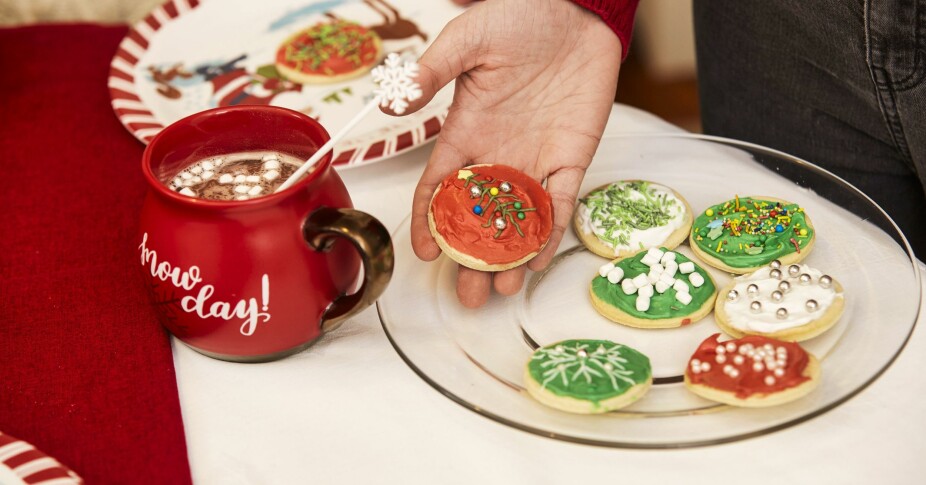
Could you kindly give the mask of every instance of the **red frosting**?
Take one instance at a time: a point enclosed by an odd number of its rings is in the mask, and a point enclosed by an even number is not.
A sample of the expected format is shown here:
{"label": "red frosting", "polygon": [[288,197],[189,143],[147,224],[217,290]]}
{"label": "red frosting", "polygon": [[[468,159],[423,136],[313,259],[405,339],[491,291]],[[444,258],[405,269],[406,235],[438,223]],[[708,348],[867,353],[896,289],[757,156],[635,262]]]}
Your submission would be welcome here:
{"label": "red frosting", "polygon": [[[460,252],[479,259],[489,264],[507,264],[539,251],[546,243],[552,231],[552,205],[551,198],[539,183],[525,174],[510,167],[501,165],[480,165],[461,169],[472,171],[474,180],[489,183],[483,187],[499,187],[502,182],[508,182],[511,186],[510,194],[518,198],[524,208],[536,208],[536,211],[524,211],[524,219],[513,218],[520,226],[523,237],[509,220],[507,228],[496,238],[497,228],[481,226],[495,220],[494,204],[490,204],[487,211],[478,216],[473,210],[481,199],[471,197],[470,190],[472,183],[467,188],[465,178],[459,178],[459,172],[454,172],[443,181],[430,206],[436,229],[450,247]],[[502,198],[508,202],[514,198]],[[483,200],[482,208],[488,206]]]}
{"label": "red frosting", "polygon": [[[769,394],[797,386],[810,379],[803,374],[810,358],[799,344],[758,336],[748,336],[738,339],[719,343],[719,332],[703,341],[692,356],[686,369],[686,375],[691,383],[704,385],[721,390],[735,393],[736,397],[744,399],[754,394]],[[743,346],[750,346],[754,349],[764,348],[767,343],[772,346],[772,361],[779,355],[777,348],[785,348],[785,367],[777,367],[783,370],[783,374],[777,375],[766,367],[767,357],[759,360],[763,368],[757,372],[752,368],[757,361],[746,353],[740,353]],[[735,377],[724,371],[725,366],[731,366],[738,373]],[[725,346],[731,342],[737,347],[731,353]],[[700,370],[696,372],[693,363],[696,359],[701,363]],[[740,365],[734,362],[735,356],[742,356],[743,361]],[[709,363],[709,370],[703,370],[703,363]],[[725,347],[723,352],[716,352],[719,346]],[[718,357],[723,354],[722,362],[718,362]],[[774,380],[771,384],[766,380],[770,378]]]}

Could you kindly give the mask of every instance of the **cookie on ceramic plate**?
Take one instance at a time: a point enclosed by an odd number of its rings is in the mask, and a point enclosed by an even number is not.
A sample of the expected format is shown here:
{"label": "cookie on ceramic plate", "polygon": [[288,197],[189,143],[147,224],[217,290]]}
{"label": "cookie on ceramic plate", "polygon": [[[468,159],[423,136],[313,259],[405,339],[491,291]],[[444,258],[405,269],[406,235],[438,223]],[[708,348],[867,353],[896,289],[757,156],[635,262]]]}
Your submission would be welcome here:
{"label": "cookie on ceramic plate", "polygon": [[526,174],[508,166],[483,164],[470,166],[454,172],[438,185],[431,200],[428,215],[429,230],[444,254],[463,266],[482,271],[503,271],[524,264],[538,254],[549,240],[553,226],[553,211],[551,198],[539,183]]}
{"label": "cookie on ceramic plate", "polygon": [[784,266],[777,260],[761,268],[750,274],[739,276],[721,290],[715,305],[715,318],[719,327],[727,334],[737,338],[747,335],[760,335],[786,341],[804,341],[820,335],[833,327],[843,313],[845,303],[843,287],[837,280],[819,270],[805,264],[793,264]]}
{"label": "cookie on ceramic plate", "polygon": [[684,376],[685,385],[692,392],[706,399],[740,407],[769,407],[793,401],[805,396],[815,389],[821,378],[820,366],[816,358],[807,352],[798,343],[782,341],[761,336],[748,336],[738,339],[721,342],[719,333],[705,339],[690,358]]}
{"label": "cookie on ceramic plate", "polygon": [[640,180],[623,180],[600,186],[579,199],[573,218],[573,227],[580,240],[592,253],[611,259],[618,259],[630,256],[643,249],[663,247],[674,249],[688,237],[693,218],[690,206],[680,194],[671,188],[652,182]]}
{"label": "cookie on ceramic plate", "polygon": [[610,320],[625,325],[638,328],[673,328],[692,323],[704,318],[712,311],[717,293],[716,285],[708,272],[683,254],[663,248],[653,248],[630,257],[608,263],[600,267],[597,275],[590,282],[589,289],[592,305],[601,314]]}
{"label": "cookie on ceramic plate", "polygon": [[524,379],[527,391],[533,398],[548,406],[572,413],[587,414],[598,414],[622,408],[638,400],[648,391],[652,383],[652,371],[649,358],[638,351],[626,346],[605,340],[580,340],[563,341],[537,349],[526,366]]}
{"label": "cookie on ceramic plate", "polygon": [[815,240],[815,231],[809,217],[799,205],[771,197],[738,197],[710,207],[695,217],[690,236],[690,245],[696,256],[709,265],[730,273],[743,274],[754,271],[776,259],[785,265],[801,262],[811,251]]}

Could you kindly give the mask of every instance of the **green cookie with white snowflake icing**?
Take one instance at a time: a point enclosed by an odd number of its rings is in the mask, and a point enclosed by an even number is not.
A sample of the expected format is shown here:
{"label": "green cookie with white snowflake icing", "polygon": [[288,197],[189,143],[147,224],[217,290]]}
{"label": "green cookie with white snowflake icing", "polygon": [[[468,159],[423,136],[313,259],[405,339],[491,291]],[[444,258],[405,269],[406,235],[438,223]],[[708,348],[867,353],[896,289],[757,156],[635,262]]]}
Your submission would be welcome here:
{"label": "green cookie with white snowflake icing", "polygon": [[635,402],[647,392],[652,383],[652,371],[649,358],[635,349],[606,340],[567,340],[539,348],[532,356],[525,369],[525,382],[528,393],[542,404],[568,412],[583,414],[597,414],[619,409]]}

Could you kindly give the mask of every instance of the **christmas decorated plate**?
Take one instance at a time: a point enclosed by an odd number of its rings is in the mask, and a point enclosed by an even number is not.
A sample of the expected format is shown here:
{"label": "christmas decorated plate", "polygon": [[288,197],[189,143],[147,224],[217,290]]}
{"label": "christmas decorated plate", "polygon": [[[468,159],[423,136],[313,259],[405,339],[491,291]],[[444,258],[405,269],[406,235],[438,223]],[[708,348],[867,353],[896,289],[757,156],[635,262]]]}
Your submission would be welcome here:
{"label": "christmas decorated plate", "polygon": [[60,485],[80,485],[84,483],[83,479],[74,472],[53,458],[47,455],[30,444],[7,434],[0,432],[0,484],[9,485],[44,484],[44,483]]}
{"label": "christmas decorated plate", "polygon": [[[813,221],[815,244],[802,263],[824,272],[840,283],[845,297],[843,315],[831,329],[800,344],[820,361],[822,374],[818,387],[806,396],[789,403],[761,409],[737,408],[704,399],[687,390],[682,380],[690,357],[704,339],[720,331],[712,315],[679,328],[657,329],[635,328],[612,322],[597,312],[589,301],[589,284],[607,260],[589,252],[569,230],[552,264],[543,272],[529,274],[524,290],[508,299],[494,295],[484,307],[473,310],[460,306],[455,295],[456,264],[444,257],[428,264],[412,254],[407,220],[395,233],[396,264],[395,281],[378,303],[382,325],[398,353],[421,378],[453,401],[488,418],[539,435],[588,444],[632,448],[669,448],[710,445],[761,435],[805,422],[847,401],[877,379],[898,356],[913,329],[920,307],[920,277],[907,243],[887,216],[867,197],[831,173],[784,153],[745,143],[695,135],[642,135],[604,138],[579,193],[619,180],[648,180],[673,188],[689,202],[696,216],[717,203],[739,196],[762,195],[797,203]],[[654,385],[641,399],[618,411],[597,415],[577,415],[544,406],[527,395],[523,378],[525,366],[536,348],[569,339],[607,340],[624,344],[650,357]],[[675,250],[707,270],[718,288],[728,287],[735,276],[702,263],[686,243]],[[792,312],[820,310],[802,301]],[[779,306],[767,304],[759,311],[771,312],[773,322]],[[796,277],[789,299],[803,292]],[[798,238],[800,229],[788,227]]]}
{"label": "christmas decorated plate", "polygon": [[[409,0],[172,0],[155,9],[129,31],[112,60],[108,85],[114,111],[126,128],[142,142],[147,143],[165,126],[190,114],[211,108],[244,104],[281,106],[300,111],[318,120],[332,134],[344,126],[372,97],[374,86],[367,73],[388,53],[396,52],[409,58],[418,58],[447,22],[462,11],[450,1],[420,2]],[[444,89],[420,112],[401,118],[387,116],[376,111],[335,148],[333,164],[341,169],[382,160],[426,143],[438,134],[452,96],[451,89]]]}

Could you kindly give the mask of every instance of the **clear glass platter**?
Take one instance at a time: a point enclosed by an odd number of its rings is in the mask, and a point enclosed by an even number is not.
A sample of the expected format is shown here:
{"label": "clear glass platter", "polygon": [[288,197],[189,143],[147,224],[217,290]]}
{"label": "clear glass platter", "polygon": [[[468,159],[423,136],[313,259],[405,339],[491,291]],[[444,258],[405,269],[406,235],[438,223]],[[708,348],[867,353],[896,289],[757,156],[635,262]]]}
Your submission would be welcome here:
{"label": "clear glass platter", "polygon": [[[703,339],[720,331],[712,316],[678,329],[647,330],[614,324],[596,312],[588,300],[587,286],[605,260],[587,251],[569,229],[555,259],[545,271],[529,274],[524,290],[510,298],[493,295],[486,306],[473,310],[458,304],[455,292],[456,264],[445,256],[428,264],[417,259],[411,249],[408,218],[393,235],[397,262],[392,284],[377,305],[385,333],[401,357],[425,381],[458,404],[505,425],[547,437],[593,445],[633,448],[673,448],[711,445],[762,435],[804,422],[840,405],[872,384],[899,355],[913,329],[920,309],[921,280],[913,254],[897,227],[874,202],[840,178],[812,164],[780,152],[746,143],[702,135],[622,135],[603,139],[584,181],[580,195],[602,184],[623,179],[644,179],[670,186],[686,197],[695,212],[739,194],[771,196],[802,204],[818,232],[815,247],[805,261],[842,282],[847,300],[844,315],[834,328],[802,345],[822,361],[822,381],[809,396],[783,406],[761,409],[736,408],[707,401],[688,392],[681,381],[688,358]],[[626,408],[602,415],[576,415],[549,408],[533,400],[522,387],[523,368],[536,347],[571,338],[606,339],[628,345],[648,355],[653,365],[654,386],[641,400]],[[721,288],[731,280],[731,275],[703,265]],[[683,244],[678,250],[694,259],[689,247]]]}

